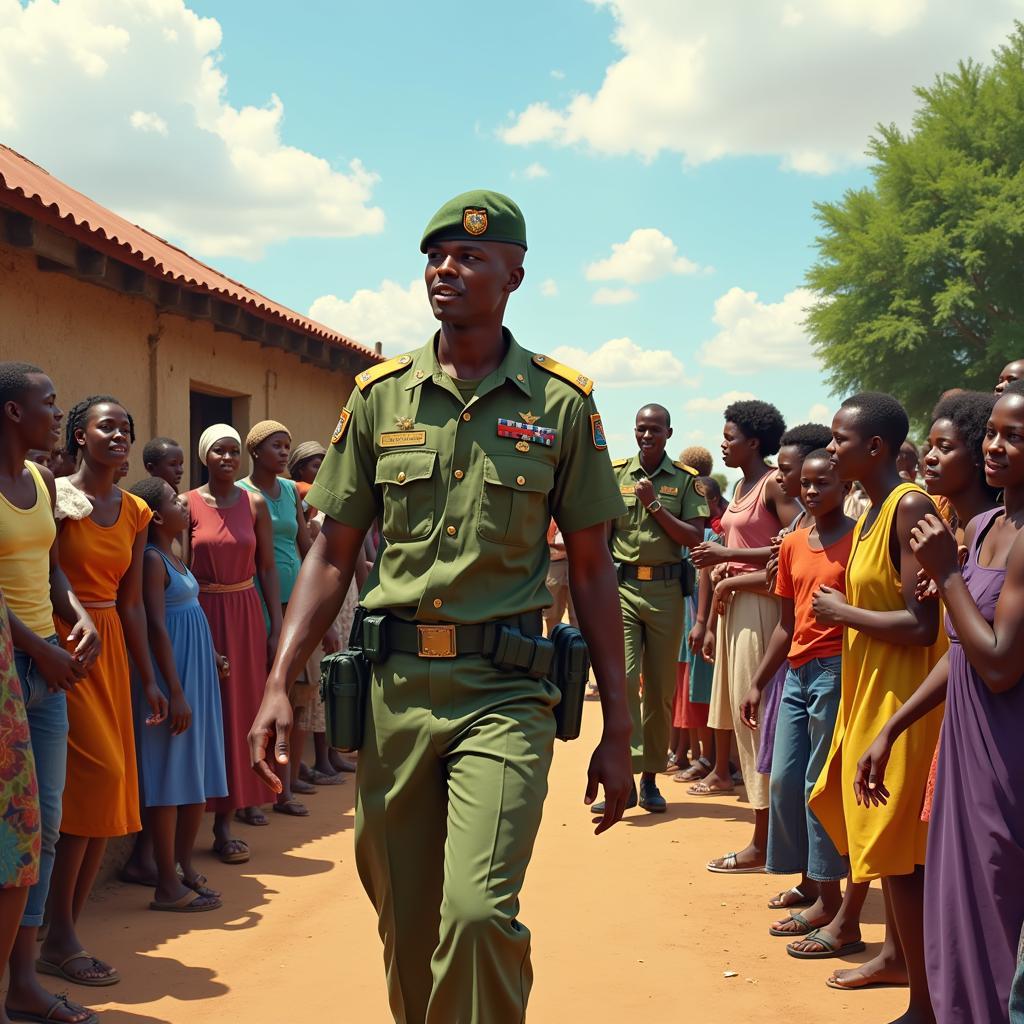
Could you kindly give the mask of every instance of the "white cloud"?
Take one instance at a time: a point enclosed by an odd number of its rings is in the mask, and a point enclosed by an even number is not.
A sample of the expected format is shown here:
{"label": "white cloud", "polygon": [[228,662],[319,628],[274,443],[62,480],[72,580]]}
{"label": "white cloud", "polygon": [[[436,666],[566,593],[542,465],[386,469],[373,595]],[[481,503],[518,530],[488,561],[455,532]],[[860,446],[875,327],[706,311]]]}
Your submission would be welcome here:
{"label": "white cloud", "polygon": [[[0,0],[0,131],[3,141],[92,197],[151,230],[208,257],[230,255],[257,259],[267,245],[297,236],[342,237],[380,232],[385,216],[371,201],[377,177],[356,160],[339,170],[321,156],[287,144],[282,138],[283,103],[272,93],[263,106],[235,107],[229,100],[227,78],[220,66],[221,27],[215,19],[199,17],[180,0],[28,0]],[[332,138],[345,137],[340,122]]]}
{"label": "white cloud", "polygon": [[937,73],[953,69],[967,55],[984,60],[1012,29],[1013,19],[1021,16],[1021,0],[992,0],[982,5],[953,0],[762,0],[756,3],[682,3],[677,0],[590,0],[614,18],[613,39],[622,55],[607,68],[597,92],[576,94],[563,108],[542,101],[528,104],[500,134],[507,143],[521,145],[540,142],[584,146],[603,155],[633,153],[650,160],[663,151],[679,153],[692,165],[729,155],[781,156],[784,167],[811,173],[827,173],[839,165],[862,160],[867,138],[877,123],[894,121],[906,127],[917,101],[912,88],[931,83]]}
{"label": "white cloud", "polygon": [[563,80],[566,76],[564,71],[559,69],[552,69],[550,72],[550,76],[554,79],[559,80]]}
{"label": "white cloud", "polygon": [[685,404],[685,408],[689,412],[721,414],[727,406],[734,402],[756,398],[754,394],[746,391],[731,390],[714,397],[699,397],[688,400]]}
{"label": "white cloud", "polygon": [[677,246],[671,239],[656,228],[641,228],[633,231],[625,242],[613,243],[611,256],[590,264],[586,269],[586,279],[594,281],[619,280],[632,284],[653,281],[670,274],[682,275],[695,273],[700,270],[699,265],[678,254]]}
{"label": "white cloud", "polygon": [[164,119],[154,113],[137,110],[130,115],[129,122],[133,128],[145,132],[154,132],[164,136],[168,135],[168,128]]}
{"label": "white cloud", "polygon": [[556,297],[559,293],[559,289],[556,281],[552,278],[547,278],[540,284],[540,292],[545,297]]}
{"label": "white cloud", "polygon": [[596,290],[592,297],[592,303],[599,305],[619,305],[628,303],[636,300],[639,296],[634,290],[627,288],[611,288],[603,287]]}
{"label": "white cloud", "polygon": [[426,340],[437,328],[437,323],[432,314],[422,279],[415,279],[406,288],[391,280],[383,280],[378,290],[360,289],[348,301],[333,295],[320,296],[311,304],[309,316],[367,345],[380,341],[385,353],[392,355],[422,346]]}
{"label": "white cloud", "polygon": [[827,425],[831,423],[834,411],[833,408],[823,403],[815,403],[809,410],[807,416],[809,422],[822,423]]}
{"label": "white cloud", "polygon": [[672,352],[665,350],[644,349],[627,336],[607,341],[592,352],[570,346],[562,346],[552,350],[552,356],[589,376],[603,388],[626,387],[641,384],[670,384],[683,382],[684,365]]}
{"label": "white cloud", "polygon": [[757,293],[734,287],[716,300],[713,320],[721,329],[715,337],[703,345],[698,355],[699,362],[737,375],[766,369],[809,368],[817,365],[803,321],[814,296],[808,289],[799,288],[787,293],[779,303],[764,303],[759,300]]}
{"label": "white cloud", "polygon": [[522,175],[528,180],[535,180],[547,177],[549,176],[549,172],[545,166],[538,162],[534,162],[527,166]]}

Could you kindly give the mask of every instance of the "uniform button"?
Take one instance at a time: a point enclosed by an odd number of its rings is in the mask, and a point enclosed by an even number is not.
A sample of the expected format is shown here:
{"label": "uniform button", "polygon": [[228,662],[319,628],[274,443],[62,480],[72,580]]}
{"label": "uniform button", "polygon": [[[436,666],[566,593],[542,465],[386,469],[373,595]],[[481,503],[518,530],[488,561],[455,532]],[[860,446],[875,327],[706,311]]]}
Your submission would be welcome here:
{"label": "uniform button", "polygon": [[521,486],[525,484],[526,480],[524,476],[521,475],[516,478],[517,484]]}
{"label": "uniform button", "polygon": [[451,525],[447,527],[447,534],[454,537],[457,532],[457,528]]}
{"label": "uniform button", "polygon": [[525,382],[525,376],[522,374],[517,374],[517,380],[521,382]]}
{"label": "uniform button", "polygon": [[432,603],[435,609],[439,609],[442,605],[441,599],[434,599]]}
{"label": "uniform button", "polygon": [[424,372],[421,370],[417,370],[415,374],[416,379],[422,379],[424,376]]}
{"label": "uniform button", "polygon": [[402,483],[406,480],[406,476],[405,472],[399,472],[397,476],[397,482]]}
{"label": "uniform button", "polygon": [[454,470],[454,477],[458,480],[462,480],[465,474],[462,470]]}
{"label": "uniform button", "polygon": [[470,421],[471,419],[471,414],[468,412],[464,412],[462,416],[463,421]]}

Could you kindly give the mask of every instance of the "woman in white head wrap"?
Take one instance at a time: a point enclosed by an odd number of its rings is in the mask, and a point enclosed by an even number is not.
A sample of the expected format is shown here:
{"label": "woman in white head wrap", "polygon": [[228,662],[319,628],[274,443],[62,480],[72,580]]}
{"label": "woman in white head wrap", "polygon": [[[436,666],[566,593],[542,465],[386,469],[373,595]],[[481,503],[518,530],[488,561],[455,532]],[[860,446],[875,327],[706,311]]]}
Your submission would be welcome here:
{"label": "woman in white head wrap", "polygon": [[[206,808],[215,812],[214,849],[224,863],[241,863],[249,859],[248,843],[231,835],[232,818],[254,826],[268,823],[258,805],[264,802],[265,789],[249,765],[247,734],[260,706],[268,666],[273,657],[281,624],[279,581],[275,563],[271,520],[265,499],[236,485],[242,449],[240,434],[229,424],[216,424],[203,431],[198,444],[198,458],[208,469],[208,482],[187,494],[190,521],[187,547],[191,570],[201,586],[199,600],[209,623],[217,652],[227,658],[231,678],[222,688],[228,797],[210,800]],[[269,634],[264,618],[263,604],[254,583],[257,578],[270,610]]]}

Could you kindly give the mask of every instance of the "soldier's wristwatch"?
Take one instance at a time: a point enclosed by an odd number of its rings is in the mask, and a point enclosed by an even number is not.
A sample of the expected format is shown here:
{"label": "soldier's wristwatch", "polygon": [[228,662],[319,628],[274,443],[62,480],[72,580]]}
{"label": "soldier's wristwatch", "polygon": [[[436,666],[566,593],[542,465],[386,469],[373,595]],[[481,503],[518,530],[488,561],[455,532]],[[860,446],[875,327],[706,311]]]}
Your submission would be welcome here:
{"label": "soldier's wristwatch", "polygon": [[647,506],[648,512],[655,513],[661,510],[663,506],[661,502],[656,498]]}

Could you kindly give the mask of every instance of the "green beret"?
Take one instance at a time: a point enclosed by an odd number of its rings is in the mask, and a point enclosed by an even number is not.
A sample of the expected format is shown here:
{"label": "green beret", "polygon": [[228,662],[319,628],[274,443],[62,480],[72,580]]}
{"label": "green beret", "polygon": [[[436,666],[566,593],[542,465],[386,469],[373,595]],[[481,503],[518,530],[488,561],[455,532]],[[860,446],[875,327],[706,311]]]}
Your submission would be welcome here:
{"label": "green beret", "polygon": [[421,252],[426,252],[429,242],[459,240],[476,240],[514,244],[527,249],[525,220],[519,207],[507,196],[488,190],[474,190],[454,197],[443,205],[433,216],[425,229],[421,242]]}

